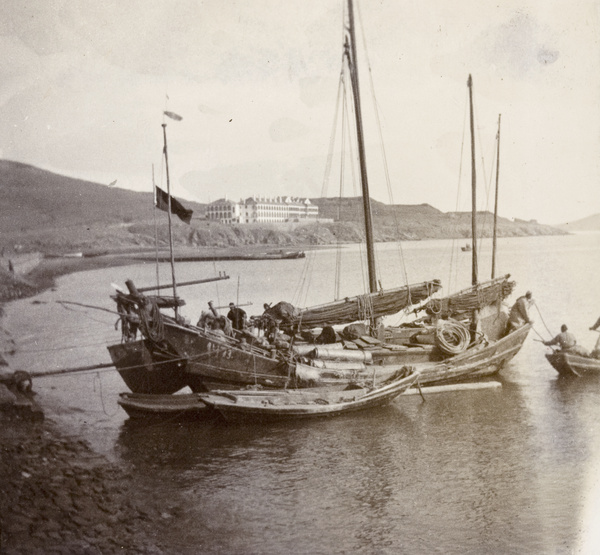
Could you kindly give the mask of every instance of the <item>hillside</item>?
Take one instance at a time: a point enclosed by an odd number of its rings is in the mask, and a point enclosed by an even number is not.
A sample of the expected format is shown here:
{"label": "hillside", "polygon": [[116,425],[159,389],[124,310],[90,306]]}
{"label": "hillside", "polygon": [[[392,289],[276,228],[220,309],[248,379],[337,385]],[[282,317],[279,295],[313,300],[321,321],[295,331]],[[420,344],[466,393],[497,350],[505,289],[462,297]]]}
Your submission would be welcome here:
{"label": "hillside", "polygon": [[[77,251],[101,252],[154,246],[155,236],[151,193],[140,193],[62,176],[24,164],[0,160],[0,191],[3,201],[0,205],[0,247],[9,251],[39,251],[56,254]],[[185,206],[195,211],[190,226],[174,218],[174,240],[177,245],[196,247],[224,247],[246,245],[324,245],[338,242],[351,243],[363,239],[360,198],[345,198],[338,209],[339,199],[319,198],[311,200],[319,206],[321,217],[340,221],[327,223],[263,224],[231,226],[204,220],[204,205],[185,201]],[[444,213],[428,205],[388,205],[372,200],[375,237],[377,241],[430,239],[451,237],[466,238],[470,236],[470,213]],[[499,236],[515,236],[560,234],[564,232],[555,228],[529,222],[515,222],[500,218]],[[165,246],[168,242],[168,231],[164,213],[159,213],[158,240]],[[491,214],[480,214],[481,228],[484,235],[491,234]]]}
{"label": "hillside", "polygon": [[[469,238],[471,234],[471,212],[454,212],[444,213],[428,204],[414,205],[388,205],[372,200],[371,207],[377,234],[381,240],[398,239],[411,240],[445,238]],[[313,203],[319,206],[319,212],[322,217],[337,220],[338,216],[342,221],[360,223],[362,219],[362,198],[343,198],[338,212],[339,198],[311,199]],[[498,235],[502,237],[541,235],[559,235],[567,232],[550,226],[521,220],[514,221],[498,217]],[[493,214],[489,212],[478,212],[478,229],[482,236],[490,237],[493,233]]]}
{"label": "hillside", "polygon": [[567,232],[586,231],[600,231],[600,214],[596,214],[573,222],[569,222],[562,224],[557,227]]}

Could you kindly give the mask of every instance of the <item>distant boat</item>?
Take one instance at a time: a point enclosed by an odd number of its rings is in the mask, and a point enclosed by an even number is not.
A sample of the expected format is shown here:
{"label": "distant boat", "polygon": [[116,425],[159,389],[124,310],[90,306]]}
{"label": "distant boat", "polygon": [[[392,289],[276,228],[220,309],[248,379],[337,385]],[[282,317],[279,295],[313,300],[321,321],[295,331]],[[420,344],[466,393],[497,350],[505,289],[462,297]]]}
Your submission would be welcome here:
{"label": "distant boat", "polygon": [[472,248],[470,244],[466,244],[460,248],[464,252],[471,252],[472,250]]}
{"label": "distant boat", "polygon": [[174,262],[197,262],[239,260],[274,260],[301,259],[306,257],[305,252],[300,250],[292,251],[277,250],[273,251],[268,251],[252,253],[239,253],[241,252],[231,253],[225,252],[204,254],[200,253],[192,253],[182,254],[174,253],[172,257],[169,253],[149,254],[143,253],[134,256],[136,260],[148,261],[169,262],[172,258]]}

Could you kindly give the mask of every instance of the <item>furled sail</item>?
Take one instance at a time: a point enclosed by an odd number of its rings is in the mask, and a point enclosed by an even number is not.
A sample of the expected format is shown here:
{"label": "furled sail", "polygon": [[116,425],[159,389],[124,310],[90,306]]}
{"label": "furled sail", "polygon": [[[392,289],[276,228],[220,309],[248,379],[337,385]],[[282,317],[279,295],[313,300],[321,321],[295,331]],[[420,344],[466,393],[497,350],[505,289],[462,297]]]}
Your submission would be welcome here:
{"label": "furled sail", "polygon": [[432,299],[423,305],[422,309],[426,310],[429,314],[438,316],[442,318],[457,318],[468,314],[475,310],[480,310],[497,302],[501,301],[510,296],[516,284],[514,281],[509,281],[510,273],[505,276],[484,282],[460,291],[450,296],[439,299]]}
{"label": "furled sail", "polygon": [[426,299],[440,289],[441,285],[438,279],[417,284],[413,284],[398,288],[347,298],[337,301],[304,309],[294,316],[291,323],[306,328],[338,325],[395,314],[408,307]]}

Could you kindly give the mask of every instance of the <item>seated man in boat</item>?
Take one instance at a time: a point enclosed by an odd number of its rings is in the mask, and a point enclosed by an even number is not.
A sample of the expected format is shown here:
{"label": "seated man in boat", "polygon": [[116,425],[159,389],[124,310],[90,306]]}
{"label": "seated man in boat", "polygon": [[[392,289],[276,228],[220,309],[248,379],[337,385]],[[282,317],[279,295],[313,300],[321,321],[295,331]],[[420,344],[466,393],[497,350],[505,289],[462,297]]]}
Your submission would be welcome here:
{"label": "seated man in boat", "polygon": [[507,328],[507,333],[519,328],[528,323],[532,324],[534,322],[530,319],[529,310],[534,303],[531,290],[527,292],[524,296],[519,297],[512,307],[510,311]]}
{"label": "seated man in boat", "polygon": [[561,327],[561,333],[555,336],[552,340],[548,341],[544,341],[544,345],[548,346],[559,345],[561,351],[571,351],[575,347],[577,342],[575,336],[569,332],[567,325],[563,324]]}

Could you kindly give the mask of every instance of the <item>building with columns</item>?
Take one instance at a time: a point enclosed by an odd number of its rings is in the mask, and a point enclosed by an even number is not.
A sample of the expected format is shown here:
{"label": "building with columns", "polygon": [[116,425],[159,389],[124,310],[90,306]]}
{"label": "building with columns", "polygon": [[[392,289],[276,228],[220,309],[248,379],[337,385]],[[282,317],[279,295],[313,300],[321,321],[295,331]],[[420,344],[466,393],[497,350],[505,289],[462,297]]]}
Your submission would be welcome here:
{"label": "building with columns", "polygon": [[225,197],[208,204],[206,211],[207,219],[229,224],[234,223],[244,224],[253,223],[265,223],[290,222],[305,220],[317,220],[319,211],[318,206],[312,204],[308,198],[304,199],[292,197],[268,197],[252,196],[238,202],[229,200]]}

